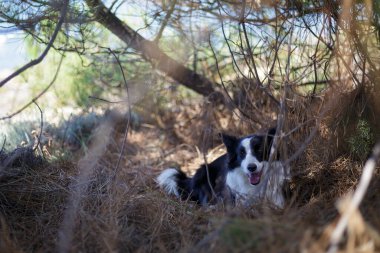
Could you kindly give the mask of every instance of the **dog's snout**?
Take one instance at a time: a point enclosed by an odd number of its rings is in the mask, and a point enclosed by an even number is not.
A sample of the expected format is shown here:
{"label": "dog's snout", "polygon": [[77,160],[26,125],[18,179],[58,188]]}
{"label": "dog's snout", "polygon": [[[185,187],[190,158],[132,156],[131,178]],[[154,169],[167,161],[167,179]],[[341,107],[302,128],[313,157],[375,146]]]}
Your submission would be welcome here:
{"label": "dog's snout", "polygon": [[248,170],[251,172],[253,172],[257,170],[257,165],[255,164],[249,164],[248,166]]}

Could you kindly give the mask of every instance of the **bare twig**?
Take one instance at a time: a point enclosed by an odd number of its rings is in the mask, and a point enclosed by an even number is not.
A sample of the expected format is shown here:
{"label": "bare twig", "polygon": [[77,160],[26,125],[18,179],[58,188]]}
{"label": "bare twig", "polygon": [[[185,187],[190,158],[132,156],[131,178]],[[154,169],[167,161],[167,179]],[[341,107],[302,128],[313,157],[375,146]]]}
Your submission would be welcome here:
{"label": "bare twig", "polygon": [[120,162],[125,150],[126,142],[129,129],[132,116],[131,111],[131,104],[129,96],[129,90],[128,86],[124,72],[123,68],[119,59],[117,55],[109,48],[110,53],[114,56],[120,68],[121,74],[122,72],[123,79],[125,86],[127,94],[128,110],[128,116],[127,123],[124,134],[123,139],[122,148],[120,152],[118,160],[115,168],[113,177],[112,178],[114,179],[119,169]]}
{"label": "bare twig", "polygon": [[[61,149],[65,148],[64,147],[64,146],[66,139],[67,132],[69,128],[69,124],[67,124],[65,128],[64,133],[61,144]],[[70,122],[70,120],[73,114],[71,113],[68,120],[66,121],[69,122]]]}
{"label": "bare twig", "polygon": [[111,101],[106,99],[93,96],[88,96],[88,98],[101,101],[104,102],[112,104],[124,103],[127,102],[122,100],[118,101]]}
{"label": "bare twig", "polygon": [[[286,102],[288,94],[288,86],[290,82],[290,67],[291,63],[290,59],[293,51],[291,47],[293,40],[294,24],[295,20],[292,20],[289,33],[287,53],[287,61],[285,69],[285,80],[284,84],[283,93],[280,102],[280,111],[278,115],[277,123],[276,134],[274,137],[273,144],[270,153],[270,157],[269,162],[272,162],[275,157],[280,143],[283,137],[282,134],[282,130],[284,126],[285,122],[286,106]],[[293,1],[290,2],[293,4]]]}
{"label": "bare twig", "polygon": [[[229,104],[233,106],[235,108],[243,115],[245,119],[249,119],[255,121],[255,122],[259,122],[259,120],[257,118],[253,119],[253,116],[251,117],[248,115],[236,105],[233,99],[230,95],[224,82],[223,77],[220,71],[219,64],[216,53],[213,47],[211,42],[211,38],[209,36],[209,44],[213,57],[215,61],[215,64],[219,78],[220,78],[221,84],[226,95],[228,99]],[[233,110],[233,113],[240,118],[241,118],[239,114],[238,116]]]}
{"label": "bare twig", "polygon": [[163,32],[167,25],[169,20],[170,19],[173,12],[175,8],[177,1],[178,0],[172,0],[170,6],[170,8],[166,14],[161,26],[154,40],[156,42],[158,42],[160,39],[163,33]]}
{"label": "bare twig", "polygon": [[[223,36],[224,39],[230,53],[231,59],[232,57],[233,66],[235,66],[239,74],[245,78],[248,79],[239,66],[236,60],[235,54],[233,53],[229,40],[226,35],[225,31],[224,24],[223,20],[220,20],[221,24],[221,28]],[[220,8],[219,11],[220,13]]]}
{"label": "bare twig", "polygon": [[7,116],[2,117],[1,116],[0,121],[3,120],[9,119],[22,112],[23,111],[36,101],[49,90],[49,89],[55,82],[57,78],[60,71],[61,66],[64,58],[64,54],[62,54],[61,58],[54,76],[52,80],[47,87],[46,87],[36,96],[29,102],[23,106],[15,112]]}
{"label": "bare twig", "polygon": [[[276,133],[273,137],[273,141],[268,162],[269,162],[269,170],[272,170],[271,166],[270,166],[276,157],[282,140],[284,136],[283,137],[283,133],[282,133],[286,118],[286,102],[288,94],[288,86],[290,82],[290,63],[291,65],[290,59],[293,51],[291,47],[293,41],[294,23],[293,19],[290,25],[289,34],[287,45],[287,61],[285,69],[285,77],[284,86],[280,102],[280,110],[277,119]],[[285,166],[281,169],[284,169],[284,173],[286,177],[289,177],[288,172],[285,168],[290,167],[285,162]],[[268,190],[268,181],[265,181],[264,186],[265,191]]]}
{"label": "bare twig", "polygon": [[[243,32],[244,38],[247,48],[248,52],[248,56],[245,52],[245,50],[242,46],[241,50],[244,57],[243,57],[249,70],[249,71],[253,76],[258,85],[259,88],[264,91],[265,94],[278,106],[280,106],[280,102],[265,88],[261,79],[260,81],[260,76],[259,76],[256,64],[254,57],[254,53],[249,41],[248,35],[244,19],[238,24],[241,25],[243,29]],[[240,40],[242,41],[243,39],[241,35],[241,32],[239,32],[239,36]],[[244,7],[242,11],[244,15]],[[252,65],[250,64],[249,61],[251,61]],[[240,31],[240,26],[239,27],[239,31]]]}
{"label": "bare twig", "polygon": [[[243,31],[244,37],[248,52],[249,55],[247,57],[246,54],[244,58],[247,62],[247,65],[250,70],[251,73],[253,73],[256,80],[262,88],[262,86],[263,86],[259,76],[255,60],[253,56],[253,50],[250,44],[250,41],[249,41],[245,23],[245,11],[246,1],[244,0],[241,12],[240,20],[239,25],[241,25],[243,29]],[[251,65],[249,64],[248,60],[250,60],[253,68],[253,72],[252,71]],[[250,59],[246,59],[249,57],[250,57]],[[243,52],[244,55],[244,49],[242,52]]]}
{"label": "bare twig", "polygon": [[6,142],[6,136],[4,136],[4,139],[1,150],[0,149],[0,153],[2,153],[4,151]]}
{"label": "bare twig", "polygon": [[329,248],[327,252],[330,253],[334,253],[338,250],[338,245],[348,224],[348,222],[353,213],[357,210],[368,188],[370,182],[373,175],[373,172],[376,166],[378,160],[380,156],[380,140],[373,149],[371,157],[367,161],[364,166],[362,175],[359,182],[358,186],[354,193],[348,206],[345,210],[338,222],[331,236],[330,240],[330,244]]}
{"label": "bare twig", "polygon": [[40,107],[36,102],[37,101],[33,101],[33,102],[38,108],[40,112],[40,116],[41,120],[40,125],[40,132],[38,138],[37,143],[33,150],[34,151],[39,147],[42,134],[43,128],[43,113]]}
{"label": "bare twig", "polygon": [[[205,136],[204,134],[203,139],[203,144],[202,142],[203,149],[202,151],[204,163],[206,170],[207,181],[209,186],[210,187],[213,199],[217,199],[217,196],[211,183],[210,176],[210,174],[207,160],[206,153],[206,145],[209,140],[210,137],[209,128],[204,131]],[[210,201],[209,199],[208,201]]]}
{"label": "bare twig", "polygon": [[315,136],[318,131],[320,122],[320,118],[318,118],[316,122],[316,126],[313,129],[310,134],[303,143],[292,156],[288,158],[285,162],[285,166],[289,166],[291,162],[298,158],[311,142],[313,140]]}

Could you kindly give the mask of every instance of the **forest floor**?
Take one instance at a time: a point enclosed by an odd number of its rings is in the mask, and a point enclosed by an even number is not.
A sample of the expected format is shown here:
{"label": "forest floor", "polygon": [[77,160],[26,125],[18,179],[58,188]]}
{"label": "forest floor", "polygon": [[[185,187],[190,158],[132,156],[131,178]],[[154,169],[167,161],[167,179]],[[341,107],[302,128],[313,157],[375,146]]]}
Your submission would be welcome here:
{"label": "forest floor", "polygon": [[[146,121],[139,122],[138,126],[130,126],[127,138],[125,134],[126,123],[121,120],[104,120],[91,134],[88,144],[80,149],[73,149],[61,158],[54,157],[59,145],[46,146],[40,150],[49,161],[31,156],[18,156],[3,167],[4,163],[13,153],[0,153],[3,164],[0,173],[0,252],[196,252],[326,252],[332,232],[340,216],[337,207],[338,201],[355,189],[362,173],[363,162],[357,161],[347,154],[340,154],[327,160],[317,158],[316,154],[322,147],[318,142],[312,143],[304,153],[291,167],[293,176],[290,186],[290,195],[284,210],[274,210],[265,206],[235,207],[219,205],[211,207],[200,207],[191,202],[182,201],[167,195],[158,188],[155,179],[162,170],[170,166],[179,166],[190,174],[204,161],[203,151],[207,154],[206,159],[210,161],[222,154],[224,149],[215,131],[210,132],[207,145],[202,145],[204,129],[209,129],[194,111],[187,120],[159,119],[157,124]],[[338,248],[342,252],[380,252],[380,194],[380,173],[377,169],[359,212],[355,213],[350,220],[347,232]],[[340,201],[340,211],[344,210],[346,202]],[[19,148],[16,152],[29,152]]]}

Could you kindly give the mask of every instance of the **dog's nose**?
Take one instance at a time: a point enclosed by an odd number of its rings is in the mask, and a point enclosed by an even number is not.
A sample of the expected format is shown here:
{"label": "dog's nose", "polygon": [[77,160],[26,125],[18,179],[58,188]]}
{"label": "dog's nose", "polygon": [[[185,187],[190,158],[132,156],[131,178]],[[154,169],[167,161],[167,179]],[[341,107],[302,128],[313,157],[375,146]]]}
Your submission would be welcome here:
{"label": "dog's nose", "polygon": [[247,169],[251,172],[253,172],[257,170],[257,165],[255,164],[249,164]]}

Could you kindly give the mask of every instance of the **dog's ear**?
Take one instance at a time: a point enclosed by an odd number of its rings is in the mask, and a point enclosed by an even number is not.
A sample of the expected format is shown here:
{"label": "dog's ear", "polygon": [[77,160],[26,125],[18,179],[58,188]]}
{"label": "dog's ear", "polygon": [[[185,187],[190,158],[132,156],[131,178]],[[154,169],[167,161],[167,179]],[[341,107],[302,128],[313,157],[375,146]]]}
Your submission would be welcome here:
{"label": "dog's ear", "polygon": [[267,135],[269,136],[267,137],[272,137],[273,138],[275,136],[276,132],[276,127],[271,128],[269,129]]}
{"label": "dog's ear", "polygon": [[269,156],[273,142],[274,138],[276,134],[276,130],[277,130],[274,126],[272,129],[271,127],[268,131],[264,141],[264,158],[266,161],[269,157]]}
{"label": "dog's ear", "polygon": [[265,135],[262,136],[262,142],[260,146],[260,151],[262,152],[262,156],[263,160],[268,160],[269,158],[270,153],[272,145],[276,132],[276,128],[270,128]]}
{"label": "dog's ear", "polygon": [[274,127],[269,129],[266,136],[265,145],[267,149],[270,149],[273,142],[274,138],[276,134],[276,128]]}
{"label": "dog's ear", "polygon": [[226,146],[228,152],[229,151],[233,151],[236,146],[238,142],[238,139],[236,137],[221,133],[220,135],[225,146]]}

